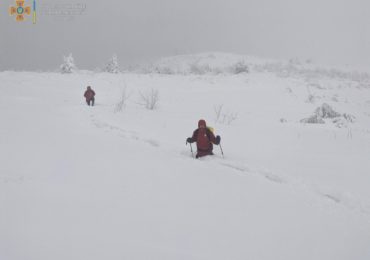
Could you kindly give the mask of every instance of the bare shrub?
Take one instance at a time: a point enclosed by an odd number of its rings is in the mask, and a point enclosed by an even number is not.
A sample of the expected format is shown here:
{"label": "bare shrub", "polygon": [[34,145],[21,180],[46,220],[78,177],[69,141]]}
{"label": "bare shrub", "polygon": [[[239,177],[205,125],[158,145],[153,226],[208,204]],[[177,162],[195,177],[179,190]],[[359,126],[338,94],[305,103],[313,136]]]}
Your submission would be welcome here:
{"label": "bare shrub", "polygon": [[345,113],[342,115],[348,122],[352,123],[355,122],[356,117],[355,116],[350,114]]}
{"label": "bare shrub", "polygon": [[247,73],[249,72],[249,69],[246,63],[242,60],[240,61],[239,61],[233,65],[231,69],[234,74]]}
{"label": "bare shrub", "polygon": [[121,112],[126,106],[127,102],[129,99],[132,93],[130,91],[129,93],[126,85],[125,86],[122,90],[119,102],[116,104],[114,112]]}
{"label": "bare shrub", "polygon": [[215,123],[219,123],[229,125],[238,118],[238,114],[234,112],[223,112],[223,104],[219,104],[221,105],[216,105],[214,106],[215,118]]}
{"label": "bare shrub", "polygon": [[139,92],[140,98],[139,104],[144,106],[145,108],[149,110],[153,110],[157,108],[159,101],[159,91],[154,89],[149,90],[151,91],[145,92],[146,93]]}
{"label": "bare shrub", "polygon": [[215,105],[214,107],[215,117],[215,121],[216,123],[220,121],[222,111],[223,107],[223,104],[219,105]]}
{"label": "bare shrub", "polygon": [[229,125],[234,121],[237,119],[238,115],[237,113],[231,112],[230,113],[224,114],[223,113],[223,117],[222,122],[225,124]]}

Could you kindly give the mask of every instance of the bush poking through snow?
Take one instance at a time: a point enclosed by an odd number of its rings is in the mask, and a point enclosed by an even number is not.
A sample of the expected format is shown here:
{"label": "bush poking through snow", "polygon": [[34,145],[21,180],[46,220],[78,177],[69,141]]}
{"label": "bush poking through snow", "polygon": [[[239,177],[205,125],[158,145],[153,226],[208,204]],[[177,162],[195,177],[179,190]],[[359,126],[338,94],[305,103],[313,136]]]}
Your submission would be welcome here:
{"label": "bush poking through snow", "polygon": [[280,121],[282,123],[287,123],[287,120],[285,118],[281,118]]}
{"label": "bush poking through snow", "polygon": [[324,119],[331,119],[334,124],[338,127],[344,127],[348,126],[348,123],[352,123],[355,121],[355,117],[352,115],[344,113],[345,114],[341,114],[335,111],[332,107],[325,103],[324,102],[321,106],[316,109],[313,115],[307,118],[301,120],[300,122],[304,123],[315,124],[323,124],[325,123]]}
{"label": "bush poking through snow", "polygon": [[145,93],[139,92],[140,96],[140,101],[138,102],[139,104],[144,106],[145,108],[149,110],[153,110],[157,108],[159,101],[159,91],[154,89],[151,89],[151,91]]}
{"label": "bush poking through snow", "polygon": [[232,67],[232,72],[233,74],[248,73],[249,71],[249,69],[246,63],[242,60],[238,62]]}
{"label": "bush poking through snow", "polygon": [[353,123],[355,122],[356,117],[350,114],[345,113],[342,115],[348,122]]}
{"label": "bush poking through snow", "polygon": [[77,68],[75,64],[74,59],[72,55],[72,54],[67,55],[69,56],[64,56],[63,59],[64,63],[60,66],[61,73],[65,74],[68,73],[72,73],[76,71],[77,69]]}
{"label": "bush poking through snow", "polygon": [[215,105],[214,107],[215,117],[215,123],[219,123],[229,125],[234,121],[237,119],[238,115],[237,113],[231,112],[223,112],[223,104],[219,105]]}
{"label": "bush poking through snow", "polygon": [[301,123],[316,124],[324,124],[325,122],[322,118],[315,114],[307,118],[303,119],[300,121]]}
{"label": "bush poking through snow", "polygon": [[348,114],[344,113],[342,116],[337,118],[333,119],[333,123],[335,123],[337,127],[341,128],[344,127],[348,127],[349,122],[350,123],[354,123],[355,121],[355,116]]}
{"label": "bush poking through snow", "polygon": [[333,108],[328,105],[329,104],[323,103],[321,106],[316,109],[315,114],[322,118],[333,118],[340,117],[341,115],[341,114],[333,110]]}
{"label": "bush poking through snow", "polygon": [[119,69],[118,58],[116,54],[115,53],[106,65],[105,69],[104,70],[105,72],[112,73],[119,73]]}
{"label": "bush poking through snow", "polygon": [[125,86],[122,90],[121,94],[120,101],[116,104],[114,112],[121,112],[126,106],[127,102],[131,95],[132,94],[128,92],[126,84]]}

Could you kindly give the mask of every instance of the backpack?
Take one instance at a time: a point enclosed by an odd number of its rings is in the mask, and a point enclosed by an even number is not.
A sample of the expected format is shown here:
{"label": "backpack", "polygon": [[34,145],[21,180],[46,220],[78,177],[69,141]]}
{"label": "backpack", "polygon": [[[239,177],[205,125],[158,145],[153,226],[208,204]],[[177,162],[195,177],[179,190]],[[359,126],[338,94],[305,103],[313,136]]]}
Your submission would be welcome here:
{"label": "backpack", "polygon": [[207,128],[210,132],[214,134],[214,128],[213,127],[207,126]]}
{"label": "backpack", "polygon": [[210,132],[211,130],[207,128],[200,128],[199,130],[198,128],[197,138],[196,143],[197,141],[197,146],[198,150],[203,151],[210,151],[208,150],[212,149],[212,145],[210,141]]}

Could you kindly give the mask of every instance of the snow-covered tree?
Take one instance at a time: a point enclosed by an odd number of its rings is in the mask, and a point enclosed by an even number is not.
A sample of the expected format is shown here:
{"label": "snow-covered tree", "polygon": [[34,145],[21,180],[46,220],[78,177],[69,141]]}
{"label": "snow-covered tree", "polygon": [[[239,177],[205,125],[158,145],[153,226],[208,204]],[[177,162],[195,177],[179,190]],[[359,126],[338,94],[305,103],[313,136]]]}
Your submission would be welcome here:
{"label": "snow-covered tree", "polygon": [[107,64],[104,70],[105,71],[111,73],[117,73],[119,72],[119,68],[118,59],[117,55],[114,54]]}
{"label": "snow-covered tree", "polygon": [[64,62],[63,63],[60,67],[61,71],[61,73],[72,73],[77,70],[77,68],[75,64],[74,59],[71,53],[67,56],[64,56],[63,58]]}

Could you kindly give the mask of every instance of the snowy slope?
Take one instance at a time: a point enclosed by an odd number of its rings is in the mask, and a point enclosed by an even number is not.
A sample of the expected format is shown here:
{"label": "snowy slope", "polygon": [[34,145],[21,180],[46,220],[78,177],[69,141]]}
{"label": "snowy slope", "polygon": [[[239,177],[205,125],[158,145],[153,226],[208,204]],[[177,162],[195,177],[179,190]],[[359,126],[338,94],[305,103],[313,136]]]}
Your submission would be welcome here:
{"label": "snowy slope", "polygon": [[[370,259],[370,161],[370,85],[366,76],[335,71],[327,72],[306,67],[265,64],[261,61],[247,61],[252,72],[239,75],[207,73],[203,75],[176,73],[171,75],[128,73],[117,75],[85,72],[69,75],[52,73],[6,72],[0,73],[0,202],[0,259],[10,260],[37,259],[285,259]],[[215,147],[215,157],[192,160],[189,146],[185,146],[185,138],[190,136],[200,118],[204,118],[221,135],[225,158],[221,156],[219,147]],[[355,121],[340,128],[329,120],[324,124],[301,124],[300,120],[311,115],[323,103],[327,103],[337,111],[355,116]],[[151,112],[140,105],[140,93],[144,94],[153,89],[159,92],[159,107]],[[91,85],[97,94],[96,107],[87,107],[82,97],[86,85]],[[130,95],[125,108],[118,113],[115,109],[124,88]],[[175,69],[191,58],[186,57],[167,60]],[[233,64],[229,58],[215,54],[212,58],[218,64]],[[217,121],[214,108],[222,106],[222,115]],[[225,119],[235,116],[229,125]]]}

